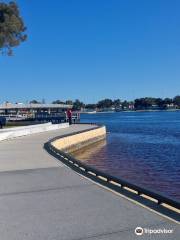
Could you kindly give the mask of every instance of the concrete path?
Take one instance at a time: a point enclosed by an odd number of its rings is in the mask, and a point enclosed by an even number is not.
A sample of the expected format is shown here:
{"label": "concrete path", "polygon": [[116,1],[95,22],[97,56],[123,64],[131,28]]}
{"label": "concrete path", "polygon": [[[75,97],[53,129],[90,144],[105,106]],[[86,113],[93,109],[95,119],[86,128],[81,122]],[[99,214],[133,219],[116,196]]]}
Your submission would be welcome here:
{"label": "concrete path", "polygon": [[[0,143],[0,239],[3,240],[84,240],[120,240],[149,239],[168,239],[178,240],[180,235],[179,225],[153,212],[127,200],[105,189],[77,174],[63,165],[43,150],[43,143],[56,136],[70,132],[74,132],[88,128],[93,128],[89,125],[74,125],[67,129],[58,130],[19,138],[17,139]],[[173,229],[173,234],[144,234],[141,236],[136,236],[134,231],[137,226],[152,229]]]}
{"label": "concrete path", "polygon": [[41,133],[30,135],[23,137],[19,137],[13,140],[9,140],[0,142],[0,172],[3,171],[19,170],[28,169],[33,169],[50,167],[54,167],[63,166],[60,162],[54,159],[44,151],[43,147],[44,143],[50,139],[59,135],[67,134],[72,132],[76,132],[81,130],[90,129],[94,127],[91,125],[74,125],[67,128]]}

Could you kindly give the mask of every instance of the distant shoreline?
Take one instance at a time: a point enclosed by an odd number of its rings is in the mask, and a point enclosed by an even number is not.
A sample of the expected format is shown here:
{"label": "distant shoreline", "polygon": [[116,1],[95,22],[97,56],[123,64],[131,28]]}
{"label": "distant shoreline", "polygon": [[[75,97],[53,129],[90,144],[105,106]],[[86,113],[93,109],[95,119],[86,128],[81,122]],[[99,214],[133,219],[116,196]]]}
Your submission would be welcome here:
{"label": "distant shoreline", "polygon": [[79,112],[82,114],[87,114],[91,115],[96,114],[109,113],[113,113],[128,112],[176,112],[180,111],[180,109],[168,109],[166,110],[129,110],[125,111],[127,110],[123,111],[103,111],[97,112],[99,111],[95,112],[91,113],[93,112]]}
{"label": "distant shoreline", "polygon": [[173,112],[180,111],[180,109],[168,109],[166,110],[136,110],[132,112]]}

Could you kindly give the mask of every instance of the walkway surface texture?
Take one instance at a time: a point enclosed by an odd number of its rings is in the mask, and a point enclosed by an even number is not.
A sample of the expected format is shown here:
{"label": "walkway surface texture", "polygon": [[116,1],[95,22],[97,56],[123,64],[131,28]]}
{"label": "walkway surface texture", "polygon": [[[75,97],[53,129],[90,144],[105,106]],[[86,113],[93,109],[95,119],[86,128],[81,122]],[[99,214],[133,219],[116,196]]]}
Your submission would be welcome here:
{"label": "walkway surface texture", "polygon": [[[111,192],[79,175],[63,165],[57,160],[48,154],[43,148],[43,143],[56,136],[93,127],[89,125],[75,125],[66,129],[31,135],[0,143],[0,240],[87,240],[114,240],[155,239],[169,239],[178,240],[180,235],[179,225],[155,213]],[[154,229],[173,229],[173,234],[145,234],[141,236],[135,236],[134,229],[138,226]]]}

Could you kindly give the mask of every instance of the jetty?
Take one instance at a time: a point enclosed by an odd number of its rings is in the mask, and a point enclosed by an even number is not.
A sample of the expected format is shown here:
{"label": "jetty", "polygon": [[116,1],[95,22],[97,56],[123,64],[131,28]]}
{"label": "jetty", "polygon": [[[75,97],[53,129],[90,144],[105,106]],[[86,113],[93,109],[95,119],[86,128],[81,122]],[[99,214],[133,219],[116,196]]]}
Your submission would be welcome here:
{"label": "jetty", "polygon": [[[57,127],[47,126],[46,131],[26,132],[26,134],[16,135],[17,131],[10,135],[6,135],[11,137],[7,139],[2,138],[0,144],[0,240],[36,240],[118,240],[122,239],[126,240],[143,239],[167,239],[178,240],[180,235],[180,230],[177,218],[163,213],[158,205],[156,209],[149,205],[112,190],[80,173],[74,170],[62,161],[55,155],[58,153],[51,154],[47,152],[46,144],[51,142],[54,148],[62,147],[61,152],[68,148],[68,144],[73,141],[73,146],[81,147],[83,141],[86,146],[92,137],[97,140],[104,136],[104,128],[99,129],[96,125],[88,124],[75,124],[70,126],[66,124],[62,127]],[[144,233],[140,236],[134,233],[137,226],[146,229],[163,229],[172,230],[172,233]],[[71,139],[64,139],[68,135]]]}

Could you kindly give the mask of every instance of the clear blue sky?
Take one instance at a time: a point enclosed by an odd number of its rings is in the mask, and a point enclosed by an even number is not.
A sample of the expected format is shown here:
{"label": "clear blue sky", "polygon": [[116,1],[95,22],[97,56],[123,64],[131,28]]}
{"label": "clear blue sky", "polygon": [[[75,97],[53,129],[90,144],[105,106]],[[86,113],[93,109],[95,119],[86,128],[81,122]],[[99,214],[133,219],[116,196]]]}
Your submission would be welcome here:
{"label": "clear blue sky", "polygon": [[85,102],[94,102],[103,98],[118,98],[130,100],[139,97],[147,96],[160,97],[172,97],[180,93],[180,0],[153,0],[149,1],[143,0],[52,0],[40,1],[34,0],[28,1],[18,0],[24,19],[28,28],[28,41],[14,50],[14,57],[0,56],[0,81],[1,85],[0,102],[7,100],[23,102],[33,99],[42,100],[44,97],[47,102],[58,99],[62,100],[79,98]]}

